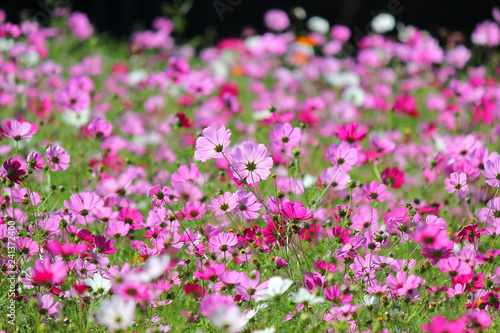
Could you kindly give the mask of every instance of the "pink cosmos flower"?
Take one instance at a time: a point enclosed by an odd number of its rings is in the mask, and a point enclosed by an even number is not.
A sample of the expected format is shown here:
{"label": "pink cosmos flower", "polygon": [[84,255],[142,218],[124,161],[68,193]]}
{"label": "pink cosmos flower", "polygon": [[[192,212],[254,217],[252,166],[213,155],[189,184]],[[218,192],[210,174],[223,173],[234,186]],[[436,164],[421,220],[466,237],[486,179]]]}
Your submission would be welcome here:
{"label": "pink cosmos flower", "polygon": [[22,176],[26,174],[26,170],[20,168],[22,167],[20,162],[12,158],[7,159],[9,160],[4,161],[3,166],[4,169],[6,173],[6,178],[15,183],[19,184],[25,181],[25,179],[21,179],[21,175]]}
{"label": "pink cosmos flower", "polygon": [[259,217],[259,213],[256,212],[263,206],[260,202],[257,202],[257,198],[254,194],[245,190],[238,190],[236,194],[237,196],[237,216],[242,216],[249,220],[255,219],[255,218]]}
{"label": "pink cosmos flower", "polygon": [[294,128],[288,123],[282,124],[277,124],[274,128],[274,130],[269,133],[270,139],[276,144],[280,146],[286,146],[293,147],[298,145],[301,139],[301,131],[299,127]]}
{"label": "pink cosmos flower", "polygon": [[39,247],[36,241],[28,237],[24,238],[19,237],[16,241],[16,246],[19,251],[23,254],[31,256],[37,254],[39,250]]}
{"label": "pink cosmos flower", "polygon": [[199,177],[199,170],[197,166],[193,163],[191,163],[189,168],[185,165],[180,165],[176,173],[172,174],[171,179],[172,186],[175,186],[175,184],[180,183],[191,182],[195,182]]}
{"label": "pink cosmos flower", "polygon": [[249,141],[245,141],[241,147],[236,147],[231,154],[231,161],[239,179],[246,179],[247,184],[253,184],[266,179],[271,174],[270,170],[273,165],[273,161],[271,157],[266,157],[267,151],[266,147],[262,144],[255,146]]}
{"label": "pink cosmos flower", "polygon": [[185,204],[187,205],[183,207],[182,211],[186,219],[190,220],[194,220],[200,218],[206,211],[206,204],[199,202],[201,201],[196,201],[192,202],[190,201]]}
{"label": "pink cosmos flower", "polygon": [[230,142],[231,131],[228,129],[226,130],[225,126],[221,126],[217,131],[212,127],[208,127],[203,130],[203,136],[199,137],[196,142],[195,160],[205,162],[210,159],[215,158],[222,158],[225,151],[228,147]]}
{"label": "pink cosmos flower", "polygon": [[477,45],[488,46],[493,47],[491,46],[496,46],[500,44],[500,29],[497,23],[489,21],[485,21],[478,24],[472,34],[471,37],[472,42]]}
{"label": "pink cosmos flower", "polygon": [[85,40],[89,38],[93,33],[93,28],[88,19],[87,15],[83,13],[79,12],[73,12],[68,19],[68,26],[78,40]]}
{"label": "pink cosmos flower", "polygon": [[255,299],[259,297],[256,293],[267,288],[270,281],[266,281],[259,284],[260,278],[260,271],[254,270],[249,274],[245,273],[243,278],[240,283],[240,284],[235,290],[238,295],[244,300],[251,301],[249,300]]}
{"label": "pink cosmos flower", "polygon": [[21,140],[26,139],[32,138],[34,133],[38,132],[39,128],[36,124],[29,123],[23,120],[19,121],[6,121],[4,126],[0,126],[0,133],[6,137],[11,138],[17,141]]}
{"label": "pink cosmos flower", "polygon": [[80,194],[75,193],[70,196],[70,201],[64,200],[64,206],[70,211],[75,214],[78,214],[84,217],[88,215],[91,211],[95,209],[100,208],[104,205],[104,201],[98,196],[92,193],[84,192]]}
{"label": "pink cosmos flower", "polygon": [[290,24],[290,23],[289,19],[287,15],[284,11],[277,9],[273,9],[268,11],[267,11],[264,16],[264,21],[266,26],[270,29],[276,31],[282,31],[288,28]]}
{"label": "pink cosmos flower", "polygon": [[386,191],[386,186],[382,184],[380,184],[376,181],[372,181],[371,183],[366,183],[363,187],[363,191],[366,198],[370,201],[376,200],[381,202],[385,201],[388,195],[388,191]]}
{"label": "pink cosmos flower", "polygon": [[455,172],[453,172],[450,176],[450,178],[446,178],[444,182],[445,188],[450,194],[453,193],[458,190],[460,192],[464,192],[466,191],[468,187],[467,182],[467,174],[463,173],[463,172],[459,174]]}
{"label": "pink cosmos flower", "polygon": [[167,187],[162,187],[159,185],[155,185],[155,186],[148,190],[148,197],[153,197],[152,202],[153,210],[156,210],[162,207],[163,207],[164,203],[168,203],[170,202],[170,198],[168,194],[169,191]]}
{"label": "pink cosmos flower", "polygon": [[105,232],[104,233],[106,236],[118,238],[118,237],[125,236],[127,235],[130,229],[130,225],[125,223],[121,221],[113,221],[108,224],[105,228]]}
{"label": "pink cosmos flower", "polygon": [[64,148],[58,146],[54,147],[55,146],[49,146],[46,150],[46,156],[47,162],[51,167],[51,171],[66,170],[69,166],[70,160],[70,156]]}
{"label": "pink cosmos flower", "polygon": [[338,167],[342,171],[348,171],[352,170],[352,167],[357,163],[358,159],[358,152],[356,148],[354,148],[348,143],[343,142],[340,145],[334,144],[331,145],[327,152],[327,156],[333,163],[334,167]]}
{"label": "pink cosmos flower", "polygon": [[238,243],[238,239],[237,238],[234,234],[230,233],[220,233],[215,236],[211,237],[208,243],[208,246],[216,253],[221,252],[219,251],[225,252],[232,248]]}
{"label": "pink cosmos flower", "polygon": [[495,157],[495,158],[491,160],[491,159],[487,160],[484,166],[484,170],[482,171],[483,175],[487,178],[485,182],[489,185],[493,187],[500,187],[500,156]]}
{"label": "pink cosmos flower", "polygon": [[465,263],[454,257],[450,257],[452,258],[443,259],[438,262],[437,265],[438,268],[441,272],[446,273],[452,278],[456,277],[460,275],[465,275],[470,274],[472,270],[471,270],[470,266]]}
{"label": "pink cosmos flower", "polygon": [[62,306],[61,302],[54,302],[54,300],[53,295],[49,294],[41,295],[43,294],[37,293],[36,296],[37,302],[37,306],[38,310],[42,313],[46,313],[51,316],[59,316],[59,310]]}
{"label": "pink cosmos flower", "polygon": [[407,276],[406,272],[401,270],[397,273],[395,278],[391,273],[387,278],[386,281],[387,286],[391,289],[392,292],[398,295],[404,295],[412,290],[417,288],[423,282],[423,278],[413,275]]}
{"label": "pink cosmos flower", "polygon": [[113,125],[105,120],[101,119],[93,119],[90,123],[87,128],[90,134],[94,137],[98,139],[102,139],[108,137],[111,133],[113,129]]}
{"label": "pink cosmos flower", "polygon": [[90,107],[91,99],[89,93],[84,91],[74,84],[68,85],[65,89],[57,91],[54,95],[54,100],[64,109],[73,111],[77,114],[86,109]]}
{"label": "pink cosmos flower", "polygon": [[189,73],[189,69],[190,69],[188,62],[181,58],[171,57],[173,58],[170,58],[167,65],[166,74],[168,78],[172,79],[175,83],[179,84]]}
{"label": "pink cosmos flower", "polygon": [[27,157],[27,162],[28,168],[30,168],[34,170],[39,170],[43,169],[44,163],[43,155],[40,154],[36,152],[31,152]]}
{"label": "pink cosmos flower", "polygon": [[330,167],[321,173],[320,180],[325,184],[330,184],[330,186],[333,190],[338,191],[346,189],[351,179],[349,175],[345,172],[336,167]]}
{"label": "pink cosmos flower", "polygon": [[224,264],[215,264],[212,266],[207,267],[202,271],[194,271],[193,274],[195,277],[201,280],[209,281],[213,282],[217,281],[218,277],[221,273],[225,271],[226,265]]}
{"label": "pink cosmos flower", "polygon": [[223,215],[234,210],[238,204],[238,195],[228,192],[226,192],[222,195],[220,195],[216,198],[210,198],[211,204],[207,207],[211,210],[214,211],[214,215],[217,216]]}
{"label": "pink cosmos flower", "polygon": [[483,311],[472,311],[466,314],[465,316],[465,320],[467,321],[470,326],[476,330],[482,331],[487,329],[492,324],[492,320],[487,311],[481,310]]}

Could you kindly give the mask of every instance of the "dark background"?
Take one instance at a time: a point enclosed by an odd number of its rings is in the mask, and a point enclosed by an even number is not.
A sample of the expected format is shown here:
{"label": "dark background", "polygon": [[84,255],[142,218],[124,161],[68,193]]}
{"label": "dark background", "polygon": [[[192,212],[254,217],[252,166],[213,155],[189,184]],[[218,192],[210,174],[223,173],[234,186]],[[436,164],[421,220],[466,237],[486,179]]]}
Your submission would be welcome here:
{"label": "dark background", "polygon": [[[186,15],[186,27],[179,37],[188,38],[202,34],[213,39],[231,36],[240,36],[244,26],[250,26],[261,32],[265,31],[262,16],[268,9],[279,8],[290,13],[290,7],[301,6],[309,17],[316,15],[325,18],[332,24],[343,24],[366,33],[368,32],[367,25],[376,14],[387,10],[390,2],[398,1],[396,20],[408,24],[430,31],[435,36],[442,36],[451,31],[460,31],[469,36],[477,23],[487,19],[492,20],[491,11],[494,6],[500,6],[500,0],[329,0],[204,0],[179,1],[173,0],[51,0],[51,5],[44,4],[45,0],[0,0],[0,8],[5,9],[8,21],[17,22],[22,13],[36,16],[45,25],[54,8],[71,5],[72,9],[86,12],[97,30],[125,40],[130,33],[136,30],[149,28],[153,19],[165,13],[164,8],[169,6],[171,16],[182,7],[184,11],[189,8]],[[228,9],[222,13],[222,21],[213,3],[219,3],[221,9],[225,3]]]}

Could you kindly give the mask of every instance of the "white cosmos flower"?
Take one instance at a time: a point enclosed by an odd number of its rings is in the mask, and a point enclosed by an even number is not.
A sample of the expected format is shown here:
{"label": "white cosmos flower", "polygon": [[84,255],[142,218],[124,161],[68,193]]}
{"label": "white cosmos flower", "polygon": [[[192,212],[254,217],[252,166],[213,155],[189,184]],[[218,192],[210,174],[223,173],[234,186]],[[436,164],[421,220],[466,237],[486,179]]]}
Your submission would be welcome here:
{"label": "white cosmos flower", "polygon": [[287,278],[284,279],[279,276],[276,276],[269,279],[267,288],[256,292],[256,301],[265,301],[281,295],[285,293],[289,288],[292,285],[293,281]]}
{"label": "white cosmos flower", "polygon": [[87,108],[78,113],[78,114],[72,110],[66,110],[62,115],[62,120],[66,123],[74,127],[79,128],[86,124],[90,121],[90,113],[91,113],[89,108]]}
{"label": "white cosmos flower", "polygon": [[348,71],[343,71],[341,72],[335,73],[331,73],[324,76],[325,80],[332,85],[337,87],[352,86],[357,86],[361,84],[361,77],[356,73]]}
{"label": "white cosmos flower", "polygon": [[366,306],[373,306],[377,304],[378,302],[378,298],[376,296],[370,295],[365,295],[362,300],[362,304]]}
{"label": "white cosmos flower", "polygon": [[371,26],[373,30],[377,33],[384,33],[393,30],[396,24],[395,17],[388,13],[381,13],[374,17],[371,22]]}
{"label": "white cosmos flower", "polygon": [[248,310],[244,312],[246,315],[247,320],[249,320],[253,318],[258,312],[261,309],[267,308],[268,306],[268,305],[264,303],[259,305],[253,309]]}
{"label": "white cosmos flower", "polygon": [[127,78],[127,83],[132,87],[137,85],[148,76],[148,72],[146,70],[142,69],[137,69],[128,73]]}
{"label": "white cosmos flower", "polygon": [[142,268],[142,270],[136,273],[130,273],[128,276],[129,279],[141,282],[148,283],[158,278],[164,274],[170,263],[170,258],[167,254],[159,257],[150,257],[146,263]]}
{"label": "white cosmos flower", "polygon": [[329,22],[325,19],[317,16],[313,16],[307,21],[307,25],[308,29],[314,32],[321,34],[325,34],[329,32],[330,26]]}
{"label": "white cosmos flower", "polygon": [[110,290],[111,286],[111,282],[108,280],[103,278],[99,273],[95,273],[92,278],[87,278],[84,282],[87,286],[91,287],[94,294],[98,296],[99,296],[106,293]]}
{"label": "white cosmos flower", "polygon": [[276,330],[274,326],[273,326],[266,328],[262,330],[254,330],[253,333],[274,333]]}
{"label": "white cosmos flower", "polygon": [[212,315],[211,322],[215,327],[220,329],[225,332],[234,333],[242,331],[245,326],[248,322],[246,315],[241,312],[238,306],[235,305],[228,308],[224,306],[219,307]]}
{"label": "white cosmos flower", "polygon": [[344,92],[343,93],[343,99],[348,101],[352,103],[355,107],[360,107],[364,104],[365,100],[365,93],[363,89],[358,86],[353,85],[346,88]]}
{"label": "white cosmos flower", "polygon": [[325,302],[325,299],[321,296],[316,296],[315,294],[311,294],[306,288],[298,288],[300,289],[296,292],[291,294],[291,295],[290,299],[295,303],[302,303],[308,305],[313,305],[323,303]]}
{"label": "white cosmos flower", "polygon": [[318,180],[318,177],[309,174],[305,174],[303,178],[303,185],[305,188],[309,188],[313,186]]}
{"label": "white cosmos flower", "polygon": [[99,309],[96,314],[96,316],[100,323],[107,326],[109,331],[125,330],[131,325],[134,318],[135,313],[136,303],[130,300],[126,301],[117,295],[113,295],[110,300],[103,300]]}

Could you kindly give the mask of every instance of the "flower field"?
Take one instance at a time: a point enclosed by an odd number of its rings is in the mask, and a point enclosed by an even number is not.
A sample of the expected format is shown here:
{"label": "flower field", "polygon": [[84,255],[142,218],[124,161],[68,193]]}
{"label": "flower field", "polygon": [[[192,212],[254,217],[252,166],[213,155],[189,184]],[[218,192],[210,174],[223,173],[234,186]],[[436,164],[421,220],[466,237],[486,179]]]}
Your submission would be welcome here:
{"label": "flower field", "polygon": [[7,22],[0,11],[0,270],[0,332],[496,332],[500,331],[500,240],[500,51],[500,11],[495,9],[490,20],[479,23],[470,37],[452,33],[441,42],[416,26],[398,26],[397,34],[383,33],[387,18],[381,17],[372,31],[352,45],[350,29],[315,18],[298,28],[282,10],[270,10],[263,18],[269,31],[260,35],[248,28],[242,38],[224,39],[209,47],[176,41],[176,25],[169,18],[156,18],[152,29],[134,33],[126,44],[96,33],[85,14],[58,9],[49,28],[27,20],[18,25]]}

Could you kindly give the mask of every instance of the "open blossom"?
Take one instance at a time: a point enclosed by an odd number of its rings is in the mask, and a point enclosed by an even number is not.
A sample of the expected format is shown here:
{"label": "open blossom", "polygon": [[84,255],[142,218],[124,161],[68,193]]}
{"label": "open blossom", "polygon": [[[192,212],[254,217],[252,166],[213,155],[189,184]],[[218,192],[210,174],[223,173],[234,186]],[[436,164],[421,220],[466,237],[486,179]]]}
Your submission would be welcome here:
{"label": "open blossom", "polygon": [[5,170],[6,174],[6,178],[15,183],[19,184],[25,181],[25,179],[21,179],[21,176],[23,176],[26,174],[26,170],[20,168],[22,167],[20,162],[12,158],[7,159],[9,160],[4,161],[3,166],[4,171]]}
{"label": "open blossom", "polygon": [[485,177],[486,177],[486,181],[485,182],[489,185],[493,187],[500,187],[500,156],[496,156],[493,160],[488,159],[485,164],[484,166],[484,170],[482,172]]}
{"label": "open blossom", "polygon": [[75,193],[70,196],[70,201],[65,200],[63,205],[74,214],[78,214],[85,217],[90,214],[93,210],[101,207],[104,205],[104,201],[98,196],[92,193],[84,192],[79,194]]}
{"label": "open blossom", "polygon": [[258,182],[262,179],[263,180],[267,179],[271,172],[270,171],[273,165],[273,161],[271,157],[266,157],[267,151],[266,147],[262,144],[255,146],[250,141],[246,141],[239,147],[234,148],[231,154],[231,161],[239,179],[246,179],[247,184],[254,184]]}
{"label": "open blossom", "polygon": [[228,147],[230,142],[231,131],[222,126],[217,130],[210,126],[203,130],[203,136],[199,137],[196,142],[195,160],[205,162],[210,159],[215,158],[222,158],[225,151]]}
{"label": "open blossom", "polygon": [[259,215],[258,210],[262,207],[262,203],[257,202],[257,197],[251,192],[244,190],[238,190],[236,194],[237,198],[237,205],[235,209],[237,210],[237,216],[242,216],[249,220],[256,219]]}
{"label": "open blossom", "polygon": [[101,119],[93,119],[90,123],[87,128],[89,132],[92,136],[96,138],[101,139],[108,137],[111,133],[113,129],[113,125],[105,120]]}
{"label": "open blossom", "polygon": [[270,139],[275,143],[280,146],[289,146],[291,147],[298,146],[301,138],[301,131],[299,127],[294,128],[288,123],[283,124],[279,124],[275,125],[274,130],[269,133]]}
{"label": "open blossom", "polygon": [[51,171],[66,170],[69,166],[70,160],[70,156],[64,148],[58,146],[54,147],[55,146],[49,146],[46,150],[46,154],[47,162],[51,167]]}
{"label": "open blossom", "polygon": [[366,126],[359,127],[359,123],[349,123],[345,125],[340,125],[337,127],[337,131],[336,135],[340,140],[345,141],[350,144],[359,143],[365,138],[367,134],[367,130]]}
{"label": "open blossom", "polygon": [[268,280],[267,288],[261,290],[256,292],[257,301],[266,301],[281,295],[285,293],[290,287],[293,283],[293,281],[287,278],[283,279],[283,278],[279,276],[275,276]]}
{"label": "open blossom", "polygon": [[211,204],[207,207],[211,210],[214,211],[214,215],[217,216],[223,215],[234,210],[238,204],[238,195],[228,192],[226,192],[222,195],[220,195],[216,198],[210,198]]}
{"label": "open blossom", "polygon": [[290,24],[290,22],[286,12],[283,11],[278,9],[273,9],[268,11],[267,11],[264,16],[264,21],[267,27],[272,30],[278,31],[282,31],[286,29],[287,29]]}
{"label": "open blossom", "polygon": [[334,144],[331,145],[327,152],[327,156],[332,162],[335,167],[342,171],[348,171],[352,170],[352,167],[357,163],[358,159],[358,152],[356,148],[354,148],[348,143],[343,142],[340,145]]}
{"label": "open blossom", "polygon": [[470,274],[472,270],[471,270],[470,266],[465,263],[454,257],[450,257],[452,258],[443,259],[438,262],[437,265],[438,268],[441,272],[446,273],[452,278],[456,277],[460,275],[465,275]]}
{"label": "open blossom", "polygon": [[371,183],[366,183],[363,187],[363,192],[366,198],[370,201],[381,201],[381,202],[385,201],[388,195],[388,191],[386,191],[386,186],[382,184],[380,184],[376,181],[372,181]]}
{"label": "open blossom", "polygon": [[17,141],[21,140],[26,139],[32,138],[35,133],[39,130],[38,126],[34,124],[26,122],[23,120],[19,121],[13,120],[15,121],[6,121],[4,126],[0,126],[0,133],[6,137],[11,138]]}
{"label": "open blossom", "polygon": [[46,313],[51,316],[57,316],[59,315],[59,311],[62,305],[61,302],[55,302],[54,299],[53,295],[49,294],[41,295],[43,294],[37,293],[36,296],[37,303],[37,307],[41,313]]}
{"label": "open blossom", "polygon": [[43,155],[40,155],[42,154],[35,152],[31,152],[27,157],[27,162],[28,168],[30,168],[34,170],[39,170],[43,169],[44,163]]}
{"label": "open blossom", "polygon": [[448,192],[449,193],[453,193],[456,191],[464,192],[466,191],[468,187],[467,182],[467,174],[463,173],[463,172],[459,174],[455,172],[450,175],[450,178],[446,178],[444,182],[445,186],[445,188]]}
{"label": "open blossom", "polygon": [[118,295],[114,295],[109,299],[103,300],[99,309],[96,314],[96,316],[100,323],[107,326],[110,331],[125,330],[131,325],[134,319],[136,304],[136,302],[132,300],[125,300]]}
{"label": "open blossom", "polygon": [[220,252],[220,251],[225,252],[237,245],[238,241],[237,237],[234,234],[230,233],[219,233],[218,235],[211,237],[208,243],[208,246],[212,249],[213,249],[215,253]]}
{"label": "open blossom", "polygon": [[397,273],[395,277],[391,274],[387,277],[386,281],[387,285],[391,290],[394,293],[398,295],[404,295],[408,293],[412,290],[417,288],[421,284],[423,283],[423,278],[413,275],[407,276],[406,272],[401,270]]}
{"label": "open blossom", "polygon": [[405,180],[405,176],[404,172],[400,170],[396,167],[391,167],[393,168],[387,168],[381,173],[381,177],[384,184],[392,186],[392,188],[397,189],[401,187]]}

